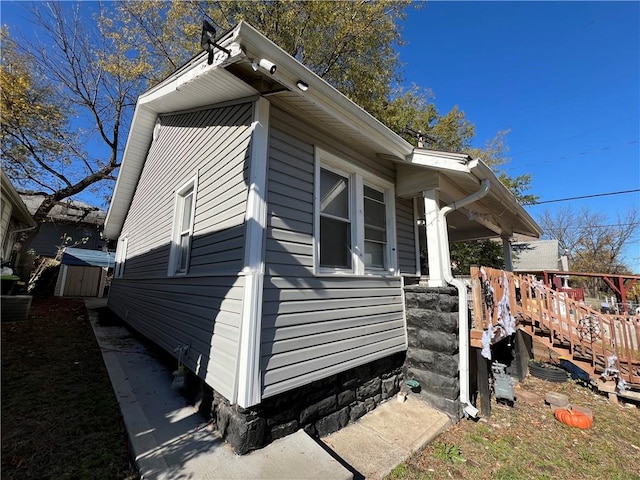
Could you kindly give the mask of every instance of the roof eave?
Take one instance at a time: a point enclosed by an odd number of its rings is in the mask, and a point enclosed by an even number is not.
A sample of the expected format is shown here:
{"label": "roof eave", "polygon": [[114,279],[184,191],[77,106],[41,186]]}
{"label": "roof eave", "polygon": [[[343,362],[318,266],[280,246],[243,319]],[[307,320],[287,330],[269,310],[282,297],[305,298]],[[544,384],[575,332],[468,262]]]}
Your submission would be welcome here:
{"label": "roof eave", "polygon": [[[250,60],[268,59],[278,66],[273,78],[291,91],[295,92],[339,121],[366,134],[380,154],[388,156],[398,161],[407,161],[414,147],[291,56],[247,23],[241,22],[221,40],[221,45],[232,53],[228,56],[221,51],[216,51],[216,61],[211,65],[205,64],[206,54],[200,54],[159,84],[141,95],[136,105],[118,177],[105,223],[104,234],[105,238],[116,239],[120,234],[152,138],[152,128],[147,127],[158,114],[165,113],[163,101],[173,95],[182,85],[201,81],[209,71],[245,57]],[[304,93],[295,86],[300,79],[310,86]],[[141,127],[141,120],[147,125]]]}
{"label": "roof eave", "polygon": [[498,198],[500,202],[514,214],[522,223],[523,228],[516,229],[513,233],[518,233],[536,237],[540,237],[544,232],[541,228],[518,201],[510,190],[501,182],[490,168],[481,160],[476,159],[470,162],[470,170],[479,180],[488,179],[491,185],[490,191]]}
{"label": "roof eave", "polygon": [[[274,79],[322,109],[333,117],[367,134],[380,153],[393,156],[397,160],[406,161],[413,151],[414,147],[343,94],[287,53],[277,45],[250,25],[244,22],[240,22],[237,27],[237,32],[234,38],[248,58],[252,60],[268,59],[277,66],[276,72],[272,75]],[[296,86],[298,81],[303,81],[308,85],[308,89],[303,92]]]}
{"label": "roof eave", "polygon": [[29,227],[35,227],[36,223],[22,199],[8,177],[3,170],[0,170],[1,178],[1,187],[3,192],[9,199],[14,208],[12,211],[12,216],[16,217],[19,221]]}
{"label": "roof eave", "polygon": [[[104,226],[103,236],[108,239],[117,239],[121,234],[127,212],[143,167],[153,135],[153,128],[148,127],[149,123],[154,123],[158,115],[171,112],[177,109],[168,108],[162,101],[179,91],[180,87],[192,82],[196,82],[198,78],[210,71],[215,69],[242,53],[237,48],[228,55],[221,51],[217,51],[214,62],[210,64],[204,61],[207,57],[206,53],[194,57],[187,65],[168,77],[157,85],[140,95],[137,101],[119,172]],[[231,38],[227,37],[223,46],[230,46]]]}
{"label": "roof eave", "polygon": [[440,172],[461,175],[470,175],[479,181],[487,179],[490,183],[490,189],[489,194],[498,200],[504,207],[509,209],[518,219],[520,223],[511,233],[519,233],[540,238],[543,231],[526,211],[511,192],[507,189],[488,166],[481,160],[471,158],[468,154],[422,149],[416,149],[410,159],[412,164],[432,169]]}

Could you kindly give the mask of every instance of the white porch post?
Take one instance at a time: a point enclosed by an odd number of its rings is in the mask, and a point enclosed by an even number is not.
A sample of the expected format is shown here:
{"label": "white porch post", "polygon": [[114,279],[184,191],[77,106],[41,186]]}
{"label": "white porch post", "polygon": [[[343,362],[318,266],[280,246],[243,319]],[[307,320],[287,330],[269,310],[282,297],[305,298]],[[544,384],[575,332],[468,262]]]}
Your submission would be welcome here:
{"label": "white porch post", "polygon": [[505,234],[501,235],[503,249],[504,267],[506,271],[513,272],[513,260],[511,247],[510,242],[510,236]]}
{"label": "white porch post", "polygon": [[443,272],[444,267],[442,255],[440,251],[441,246],[440,237],[442,230],[439,223],[443,220],[439,214],[440,209],[439,202],[439,192],[436,188],[423,191],[424,207],[426,224],[425,226],[429,277],[428,282],[428,287],[441,287],[445,286],[445,282]]}

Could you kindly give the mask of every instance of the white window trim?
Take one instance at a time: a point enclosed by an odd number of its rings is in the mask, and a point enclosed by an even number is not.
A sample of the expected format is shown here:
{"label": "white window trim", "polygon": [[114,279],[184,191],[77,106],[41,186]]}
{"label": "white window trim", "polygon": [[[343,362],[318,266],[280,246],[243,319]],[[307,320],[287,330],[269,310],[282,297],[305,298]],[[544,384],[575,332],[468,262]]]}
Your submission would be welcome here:
{"label": "white window trim", "polygon": [[[395,276],[399,275],[397,259],[396,232],[395,189],[393,183],[387,181],[320,148],[315,147],[314,190],[314,275],[361,275]],[[350,190],[349,194],[352,249],[352,269],[320,267],[320,174],[321,168],[349,178],[350,182]],[[364,251],[364,201],[363,188],[364,184],[384,193],[386,212],[386,229],[387,239],[385,252],[387,261],[386,268],[365,268],[363,257]]]}
{"label": "white window trim", "polygon": [[[191,247],[194,232],[195,220],[195,213],[197,200],[198,180],[198,176],[196,175],[184,184],[176,191],[174,201],[174,213],[173,218],[170,251],[169,262],[167,276],[184,276],[188,274],[190,261]],[[189,229],[188,260],[185,270],[178,272],[177,270],[179,259],[179,245],[181,230],[179,227],[182,220],[182,204],[184,193],[193,187],[193,198],[191,208],[191,224]]]}
{"label": "white window trim", "polygon": [[114,274],[114,278],[122,278],[124,274],[127,253],[128,241],[127,235],[119,237],[116,249],[115,261]]}

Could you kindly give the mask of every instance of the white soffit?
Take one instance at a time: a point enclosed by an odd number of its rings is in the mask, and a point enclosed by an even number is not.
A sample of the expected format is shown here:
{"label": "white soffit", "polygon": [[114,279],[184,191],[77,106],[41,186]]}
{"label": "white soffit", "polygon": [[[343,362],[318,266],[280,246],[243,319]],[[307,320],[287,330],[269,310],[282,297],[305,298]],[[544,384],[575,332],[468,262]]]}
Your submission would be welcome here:
{"label": "white soffit", "polygon": [[[250,61],[265,58],[277,65],[277,69],[272,78],[288,88],[288,92],[277,93],[276,97],[281,97],[291,111],[300,111],[304,118],[313,118],[323,123],[323,127],[352,139],[363,145],[372,147],[372,151],[392,156],[396,161],[404,161],[413,152],[413,146],[376,119],[348,98],[248,24],[242,22],[237,26],[235,40]],[[302,81],[308,85],[308,89],[303,92],[296,85],[298,81]]]}
{"label": "white soffit", "polygon": [[[114,239],[119,236],[151,142],[153,128],[158,114],[176,112],[258,95],[258,91],[225,69],[229,64],[241,61],[257,61],[264,57],[277,65],[277,71],[270,77],[290,90],[276,94],[283,98],[277,101],[291,111],[299,111],[303,118],[311,118],[321,124],[324,131],[331,131],[360,146],[366,151],[389,156],[398,161],[405,161],[414,149],[411,145],[292,57],[270,40],[246,23],[242,22],[219,42],[232,53],[229,57],[221,51],[216,51],[213,65],[208,65],[206,54],[201,54],[158,85],[142,95],[138,100],[113,197],[106,220],[104,234],[108,238]],[[304,92],[295,87],[300,79],[310,87]]]}
{"label": "white soffit", "polygon": [[111,204],[105,221],[104,234],[105,238],[116,239],[120,234],[128,209],[133,197],[151,142],[157,116],[164,113],[171,113],[253,96],[259,93],[254,88],[239,79],[215,63],[209,67],[206,55],[201,57],[185,72],[179,76],[174,75],[139,97],[134,114]]}

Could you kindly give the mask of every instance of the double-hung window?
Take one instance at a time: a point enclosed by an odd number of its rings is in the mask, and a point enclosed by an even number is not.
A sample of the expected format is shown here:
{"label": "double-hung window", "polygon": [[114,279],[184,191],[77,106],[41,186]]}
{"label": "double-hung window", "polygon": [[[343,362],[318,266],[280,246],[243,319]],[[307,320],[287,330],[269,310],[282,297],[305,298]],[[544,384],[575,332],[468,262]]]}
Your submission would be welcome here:
{"label": "double-hung window", "polygon": [[169,275],[185,275],[188,271],[190,258],[191,242],[193,234],[197,180],[194,178],[176,192],[173,232],[169,264]]}
{"label": "double-hung window", "polygon": [[393,185],[324,151],[318,149],[316,157],[316,210],[315,233],[316,251],[315,269],[317,273],[392,274],[396,273],[395,237],[394,192]]}

